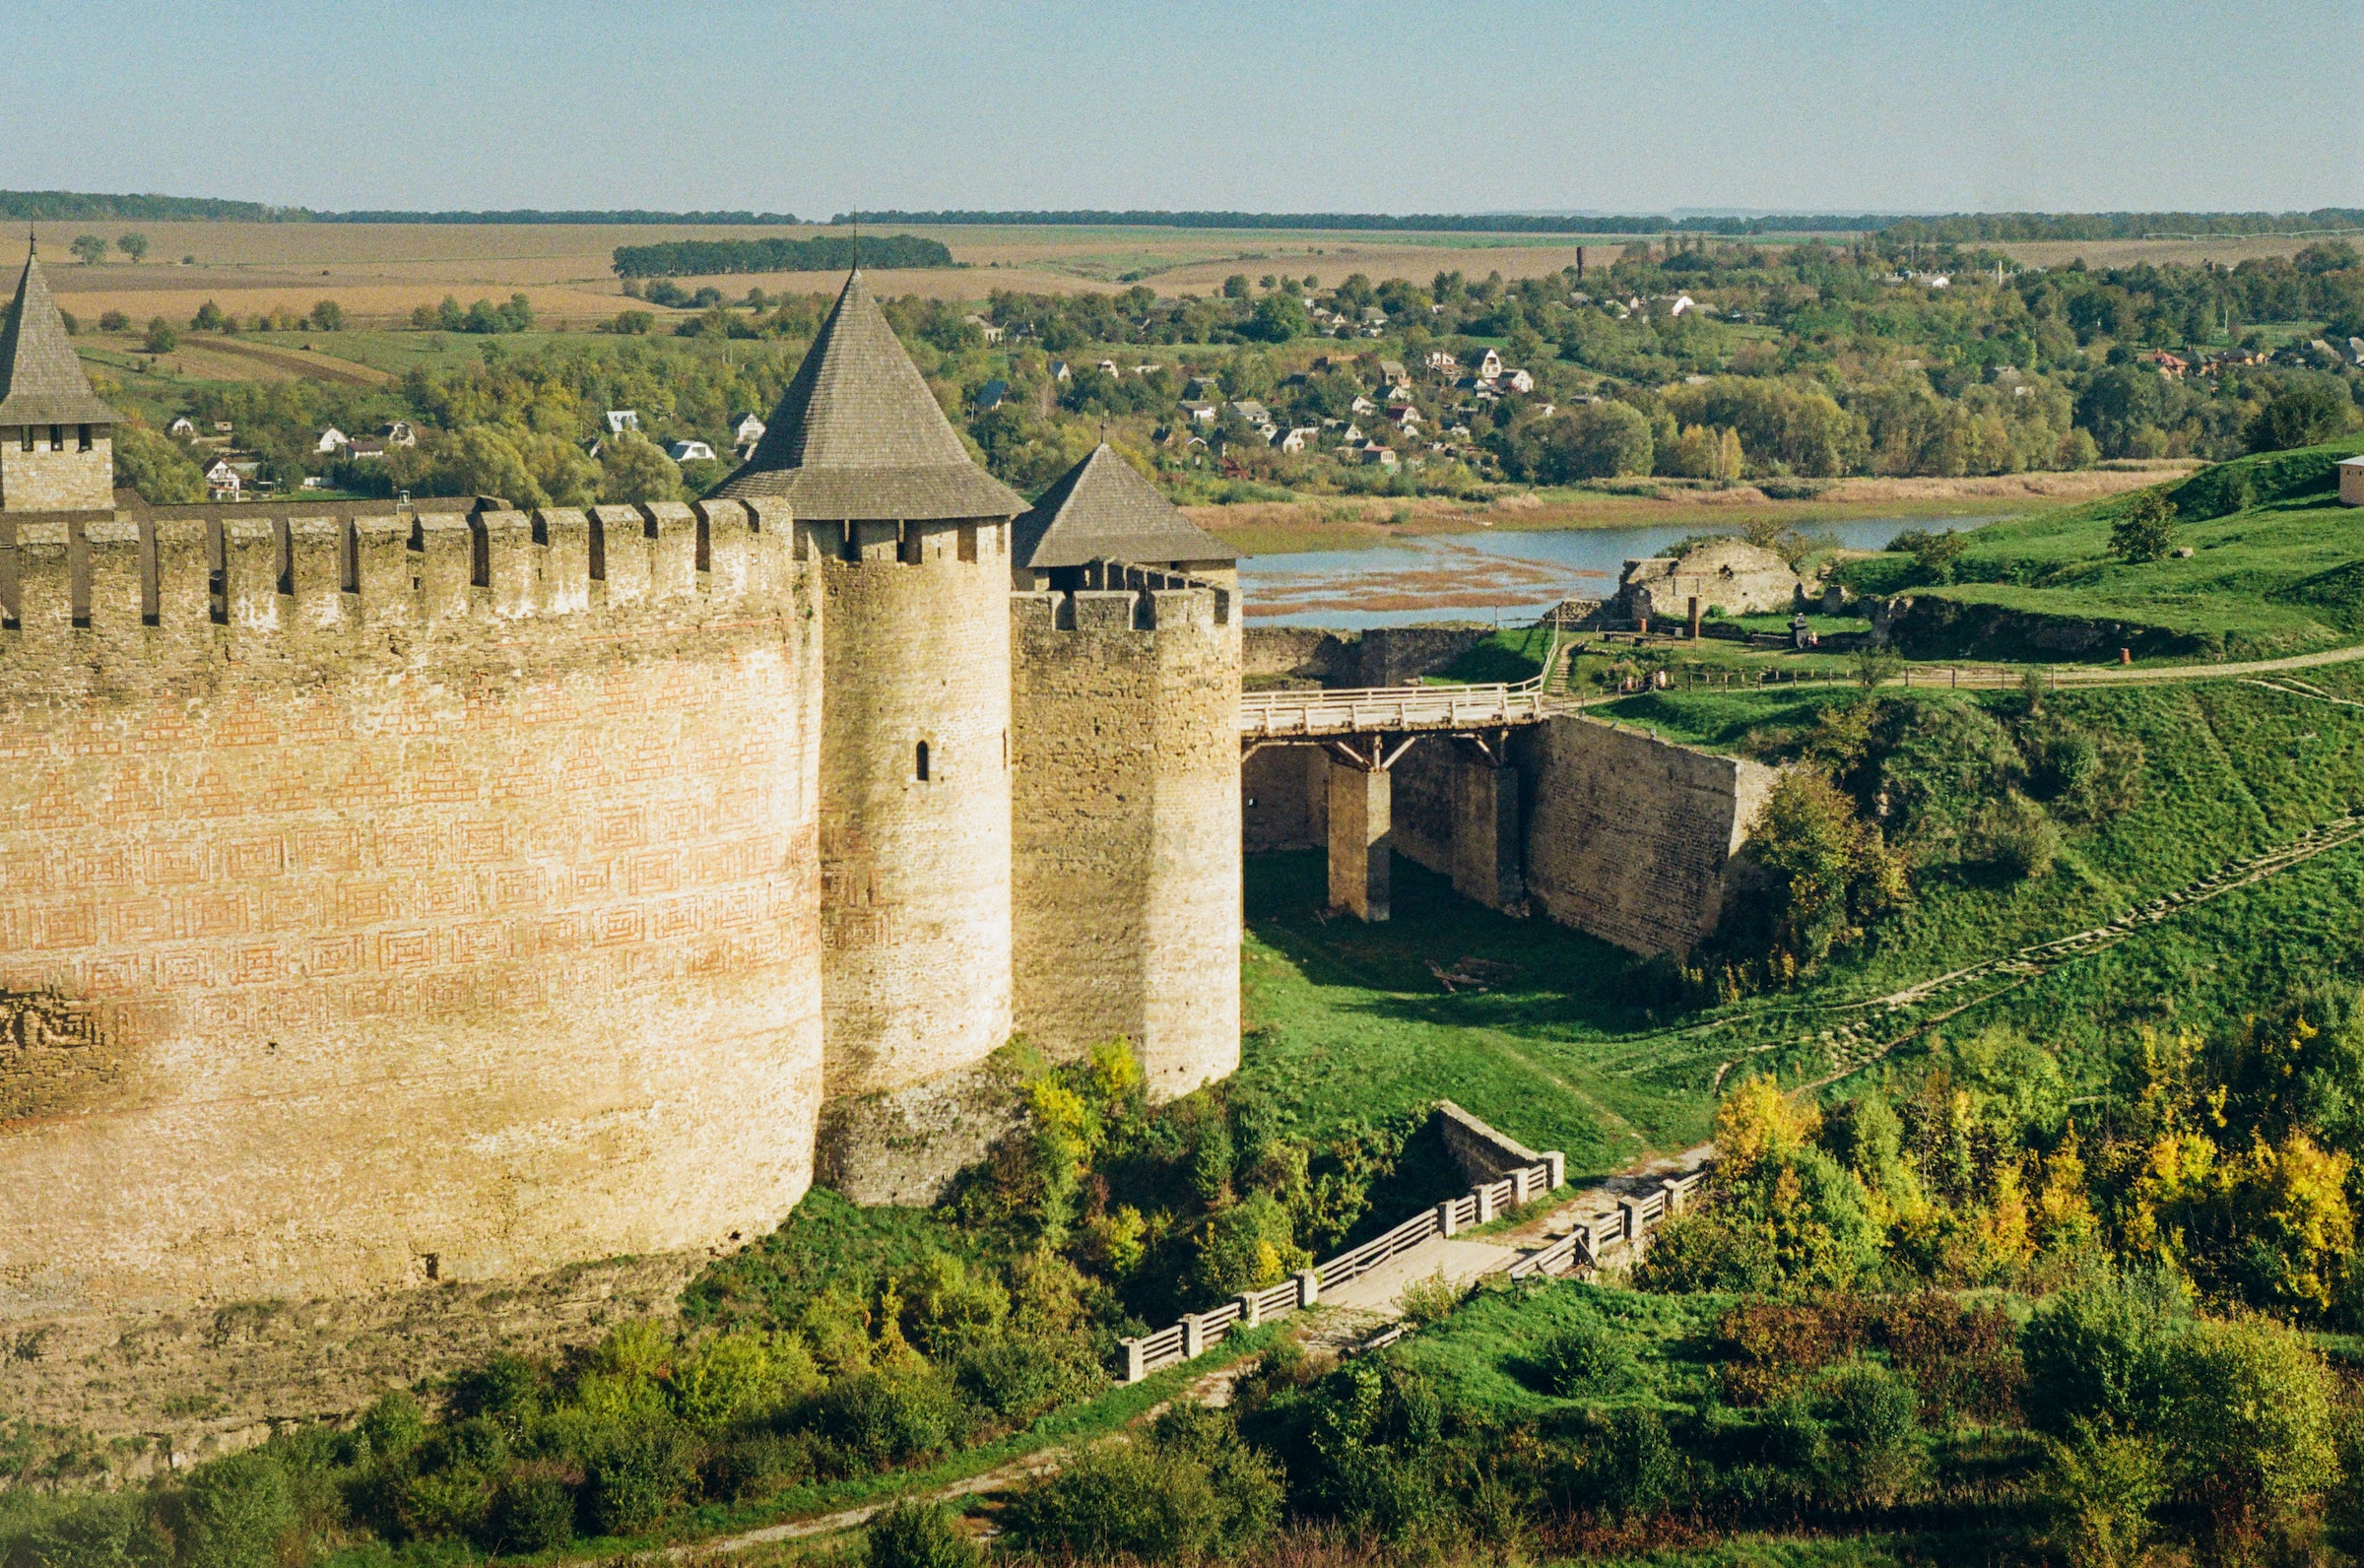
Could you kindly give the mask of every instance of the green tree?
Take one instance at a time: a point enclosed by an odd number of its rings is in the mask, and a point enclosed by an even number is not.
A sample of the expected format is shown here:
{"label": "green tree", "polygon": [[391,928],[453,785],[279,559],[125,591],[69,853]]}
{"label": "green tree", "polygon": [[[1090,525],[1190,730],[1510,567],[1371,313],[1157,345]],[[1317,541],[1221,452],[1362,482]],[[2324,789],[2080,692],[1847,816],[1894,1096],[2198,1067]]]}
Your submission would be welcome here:
{"label": "green tree", "polygon": [[309,322],[314,329],[324,332],[338,332],[344,330],[345,316],[340,303],[331,299],[321,299],[315,303],[309,314]]}
{"label": "green tree", "polygon": [[172,1527],[183,1568],[276,1568],[281,1538],[296,1524],[296,1513],[285,1471],[269,1453],[251,1451],[213,1461],[197,1469],[174,1500]]}
{"label": "green tree", "polygon": [[533,477],[516,445],[505,432],[492,426],[476,425],[463,429],[438,455],[438,466],[451,493],[499,496],[522,508],[550,505],[550,497]]}
{"label": "green tree", "polygon": [[106,242],[98,235],[86,233],[74,237],[69,247],[72,254],[85,265],[94,265],[103,260],[107,253]]}
{"label": "green tree", "polygon": [[2167,1441],[2176,1488],[2224,1524],[2253,1517],[2289,1518],[2309,1508],[2337,1476],[2331,1377],[2317,1354],[2293,1332],[2264,1317],[2199,1323],[2171,1342],[2163,1358]]}
{"label": "green tree", "polygon": [[1585,479],[1649,473],[1654,454],[1653,436],[1647,417],[1628,404],[1612,401],[1582,405],[1538,422],[1532,426],[1535,448],[1530,467],[1531,477],[1544,484],[1566,484]]}
{"label": "green tree", "polygon": [[865,1534],[862,1554],[863,1568],[981,1568],[985,1556],[979,1544],[959,1530],[953,1513],[940,1502],[905,1498],[881,1511],[873,1518]]}
{"label": "green tree", "polygon": [[1298,297],[1290,294],[1279,293],[1269,294],[1259,301],[1249,322],[1242,330],[1251,336],[1270,343],[1284,343],[1310,330],[1310,319]]}
{"label": "green tree", "polygon": [[2177,507],[2155,489],[2137,491],[2125,502],[2111,529],[2111,551],[2125,561],[2136,563],[2154,561],[2167,555],[2173,545],[2171,526]]}
{"label": "green tree", "polygon": [[626,434],[610,443],[601,460],[602,473],[598,497],[605,502],[626,503],[680,499],[682,491],[680,470],[664,452],[642,437]]}
{"label": "green tree", "polygon": [[116,247],[135,264],[141,263],[151,248],[149,238],[141,231],[127,231],[117,237]]}
{"label": "green tree", "polygon": [[1252,295],[1252,286],[1246,274],[1232,274],[1225,278],[1222,287],[1223,295],[1227,298],[1244,300]]}
{"label": "green tree", "polygon": [[2338,383],[2310,377],[2287,381],[2249,423],[2244,434],[2251,451],[2283,450],[2319,444],[2340,434],[2352,421],[2353,403]]}
{"label": "green tree", "polygon": [[190,325],[193,330],[204,331],[227,331],[229,319],[216,301],[209,299],[201,305],[192,318]]}
{"label": "green tree", "polygon": [[152,318],[145,332],[142,348],[151,355],[163,355],[171,353],[178,347],[179,331],[162,316]]}
{"label": "green tree", "polygon": [[201,503],[207,496],[202,471],[177,445],[158,432],[141,425],[123,425],[115,428],[113,447],[114,470],[119,483],[127,484],[152,505]]}

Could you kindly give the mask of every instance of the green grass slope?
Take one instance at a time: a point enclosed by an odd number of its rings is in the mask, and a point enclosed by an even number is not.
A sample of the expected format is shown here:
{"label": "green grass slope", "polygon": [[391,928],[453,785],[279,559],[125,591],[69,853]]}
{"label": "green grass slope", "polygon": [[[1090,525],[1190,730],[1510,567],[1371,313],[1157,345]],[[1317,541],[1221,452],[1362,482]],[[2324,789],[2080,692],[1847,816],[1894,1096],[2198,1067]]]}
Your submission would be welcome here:
{"label": "green grass slope", "polygon": [[2133,564],[2110,554],[2110,527],[2128,502],[2125,496],[1989,525],[1969,534],[1951,585],[1916,584],[1909,556],[1890,555],[1846,563],[1841,578],[1862,593],[1913,595],[1918,611],[1899,640],[1911,655],[2115,659],[2121,645],[2145,658],[2266,658],[2353,642],[2364,629],[2364,508],[2340,507],[2335,498],[2335,464],[2364,446],[2353,438],[2332,445],[2246,458],[2201,471],[2166,491],[2179,508],[2174,541],[2195,551],[2191,557]]}

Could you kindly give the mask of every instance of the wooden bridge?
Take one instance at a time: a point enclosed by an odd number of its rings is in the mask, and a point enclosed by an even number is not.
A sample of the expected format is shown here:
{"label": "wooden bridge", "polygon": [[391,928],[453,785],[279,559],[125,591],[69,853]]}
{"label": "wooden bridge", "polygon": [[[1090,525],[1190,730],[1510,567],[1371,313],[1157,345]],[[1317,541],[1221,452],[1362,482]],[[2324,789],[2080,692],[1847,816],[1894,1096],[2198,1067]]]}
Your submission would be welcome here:
{"label": "wooden bridge", "polygon": [[1242,693],[1238,715],[1243,757],[1275,746],[1320,747],[1330,757],[1325,786],[1331,905],[1365,921],[1386,921],[1390,913],[1392,768],[1414,744],[1430,736],[1452,740],[1466,777],[1456,777],[1455,888],[1490,907],[1506,907],[1524,898],[1519,863],[1517,772],[1506,766],[1510,732],[1543,722],[1573,705],[1551,687],[1558,671],[1560,645],[1557,625],[1538,675],[1524,682],[1464,685],[1412,685],[1363,688],[1301,688]]}

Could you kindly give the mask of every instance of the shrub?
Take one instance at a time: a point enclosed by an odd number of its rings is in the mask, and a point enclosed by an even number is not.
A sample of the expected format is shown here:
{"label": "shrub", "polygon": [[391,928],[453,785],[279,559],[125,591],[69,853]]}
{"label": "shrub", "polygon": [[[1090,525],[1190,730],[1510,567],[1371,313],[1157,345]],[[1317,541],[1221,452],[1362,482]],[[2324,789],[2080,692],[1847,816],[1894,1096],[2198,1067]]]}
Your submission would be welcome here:
{"label": "shrub", "polygon": [[1619,1514],[1649,1514],[1668,1508],[1683,1494],[1686,1475],[1685,1461],[1671,1439],[1662,1416],[1653,1408],[1626,1406],[1613,1412],[1606,1432],[1589,1456],[1595,1475],[1595,1503]]}
{"label": "shrub", "polygon": [[296,1512],[286,1473],[272,1457],[256,1450],[209,1462],[193,1470],[181,1491],[173,1499],[172,1528],[182,1568],[276,1568],[280,1540],[296,1523]]}
{"label": "shrub", "polygon": [[574,1537],[575,1493],[562,1476],[545,1471],[520,1471],[507,1476],[496,1489],[490,1512],[485,1535],[489,1550],[506,1554],[527,1554],[562,1546]]}
{"label": "shrub", "polygon": [[1189,1417],[1174,1427],[1161,1419],[1147,1443],[1106,1442],[1085,1450],[1068,1469],[1014,1499],[1010,1512],[1012,1533],[1029,1550],[1085,1557],[1130,1554],[1155,1562],[1231,1556],[1269,1532],[1279,1518],[1281,1496],[1279,1479],[1261,1455],[1239,1443],[1224,1419],[1220,1433],[1212,1439]]}
{"label": "shrub", "polygon": [[811,1356],[800,1339],[739,1332],[711,1338],[681,1355],[669,1381],[676,1410],[689,1425],[699,1431],[715,1431],[742,1417],[770,1410],[787,1400],[815,1391],[821,1383]]}
{"label": "shrub", "polygon": [[[1193,1281],[1198,1291],[1219,1297],[1273,1284],[1311,1262],[1311,1255],[1295,1243],[1287,1210],[1268,1192],[1259,1191],[1209,1217],[1199,1235]],[[1222,1140],[1228,1158],[1229,1138]]]}
{"label": "shrub", "polygon": [[1965,1305],[1934,1291],[1888,1304],[1880,1316],[1879,1337],[1893,1363],[1911,1378],[1927,1406],[1949,1415],[1995,1422],[2007,1421],[2017,1414],[2019,1392],[2026,1380],[2012,1320],[2002,1308]]}
{"label": "shrub", "polygon": [[1090,1357],[1087,1342],[1074,1336],[1013,1337],[978,1346],[962,1355],[954,1368],[954,1379],[959,1389],[980,1406],[1016,1424],[1025,1424],[1045,1411],[1090,1395],[1105,1382],[1105,1374]]}
{"label": "shrub", "polygon": [[1853,1353],[1867,1342],[1871,1323],[1864,1305],[1854,1297],[1838,1296],[1815,1302],[1790,1303],[1767,1301],[1743,1302],[1726,1311],[1716,1324],[1715,1336],[1727,1358],[1720,1372],[1727,1398],[1740,1405],[1768,1405],[1814,1372]]}
{"label": "shrub", "polygon": [[1417,1327],[1425,1327],[1443,1321],[1460,1305],[1464,1295],[1463,1287],[1448,1277],[1441,1268],[1430,1275],[1408,1284],[1400,1293],[1398,1303],[1405,1320]]}
{"label": "shrub", "polygon": [[696,1480],[695,1448],[684,1430],[668,1421],[642,1421],[605,1432],[586,1458],[584,1497],[588,1521],[595,1534],[618,1536],[638,1535],[654,1527],[683,1500]]}
{"label": "shrub", "polygon": [[1631,1351],[1617,1333],[1589,1314],[1558,1329],[1544,1341],[1535,1360],[1548,1391],[1565,1399],[1600,1393],[1621,1381],[1632,1365]]}
{"label": "shrub", "polygon": [[542,1407],[543,1377],[538,1367],[521,1356],[503,1352],[454,1380],[451,1399],[455,1409],[464,1416],[484,1416],[492,1419],[510,1432],[516,1431]]}
{"label": "shrub", "polygon": [[11,1568],[163,1568],[171,1561],[171,1545],[157,1529],[146,1498],[129,1493],[80,1497],[70,1509],[46,1519],[9,1543],[0,1558]]}
{"label": "shrub", "polygon": [[2097,1568],[2121,1568],[2140,1561],[2153,1532],[2152,1510],[2166,1497],[2163,1463],[2154,1445],[2141,1437],[2102,1432],[2081,1424],[2070,1441],[2046,1439],[2046,1460],[2038,1490],[2049,1519],[2049,1537],[2071,1561]]}
{"label": "shrub", "polygon": [[865,1469],[903,1463],[937,1453],[960,1437],[967,1423],[956,1392],[930,1369],[898,1369],[893,1371],[861,1373],[837,1381],[813,1403],[811,1419],[814,1431]]}
{"label": "shrub", "polygon": [[1709,1209],[1694,1209],[1669,1218],[1651,1237],[1648,1250],[1633,1272],[1633,1283],[1642,1290],[1666,1294],[1685,1294],[1708,1291],[1760,1292],[1775,1289],[1780,1281],[1779,1265],[1768,1240],[1755,1228]]}
{"label": "shrub", "polygon": [[761,1431],[743,1434],[727,1442],[717,1453],[709,1469],[708,1493],[740,1501],[757,1500],[810,1479],[815,1470],[815,1437],[810,1433]]}
{"label": "shrub", "polygon": [[2178,1488],[2221,1524],[2257,1517],[2289,1517],[2311,1504],[2336,1477],[2331,1380],[2319,1357],[2294,1333],[2265,1318],[2199,1322],[2170,1341],[2162,1358],[2170,1471]]}
{"label": "shrub", "polygon": [[2082,1422],[2106,1430],[2129,1430],[2156,1413],[2162,1393],[2162,1355],[2187,1313],[2179,1288],[2163,1272],[2112,1270],[2057,1293],[2042,1304],[2020,1332],[2019,1343],[2028,1383],[2022,1401],[2030,1426],[2056,1437],[2071,1437]]}
{"label": "shrub", "polygon": [[1912,1390],[1888,1368],[1875,1362],[1857,1360],[1846,1363],[1829,1376],[1824,1393],[1840,1493],[1858,1503],[1883,1507],[1891,1504],[1920,1478],[1924,1460],[1917,1404]]}
{"label": "shrub", "polygon": [[981,1546],[958,1528],[953,1513],[939,1502],[905,1498],[874,1514],[864,1537],[862,1560],[866,1568],[979,1568],[985,1559]]}
{"label": "shrub", "polygon": [[2135,563],[2154,561],[2166,556],[2173,544],[2172,525],[2177,506],[2156,490],[2144,490],[2130,496],[2111,526],[2111,549],[2121,559]]}
{"label": "shrub", "polygon": [[399,1459],[418,1447],[425,1434],[425,1411],[419,1401],[408,1392],[394,1391],[383,1396],[364,1411],[356,1424],[356,1435],[365,1446],[366,1452],[357,1454],[357,1462],[368,1458]]}
{"label": "shrub", "polygon": [[1963,839],[1963,860],[1990,868],[1997,875],[2012,882],[2049,875],[2063,846],[2061,831],[2040,807],[2014,791],[1981,806],[1970,820]]}

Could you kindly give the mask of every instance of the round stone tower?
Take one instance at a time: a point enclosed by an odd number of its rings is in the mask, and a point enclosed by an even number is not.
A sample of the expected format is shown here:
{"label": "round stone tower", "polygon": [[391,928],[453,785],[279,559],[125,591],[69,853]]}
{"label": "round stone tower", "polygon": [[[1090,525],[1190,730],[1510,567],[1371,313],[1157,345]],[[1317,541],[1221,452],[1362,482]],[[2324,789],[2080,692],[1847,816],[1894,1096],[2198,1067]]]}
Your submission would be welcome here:
{"label": "round stone tower", "polygon": [[785,498],[794,514],[799,548],[820,556],[825,593],[821,768],[825,1093],[821,1169],[857,1195],[879,1193],[871,1167],[892,1159],[881,1123],[857,1102],[927,1095],[934,1085],[957,1082],[1009,1037],[1012,1007],[1012,943],[1010,524],[1025,501],[975,466],[857,273],[851,277],[748,462],[716,492],[721,496]]}

